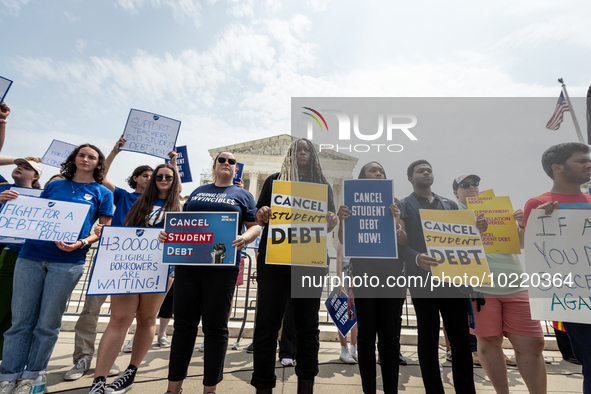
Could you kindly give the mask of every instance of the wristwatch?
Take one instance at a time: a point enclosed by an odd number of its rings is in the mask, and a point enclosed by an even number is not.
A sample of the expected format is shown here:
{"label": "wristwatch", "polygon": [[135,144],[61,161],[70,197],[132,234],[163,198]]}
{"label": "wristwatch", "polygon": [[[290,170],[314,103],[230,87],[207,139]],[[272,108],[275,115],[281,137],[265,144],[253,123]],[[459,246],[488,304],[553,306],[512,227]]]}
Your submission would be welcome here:
{"label": "wristwatch", "polygon": [[82,247],[81,245],[80,249],[88,249],[90,247],[90,243],[85,239],[80,239],[81,243],[82,241]]}

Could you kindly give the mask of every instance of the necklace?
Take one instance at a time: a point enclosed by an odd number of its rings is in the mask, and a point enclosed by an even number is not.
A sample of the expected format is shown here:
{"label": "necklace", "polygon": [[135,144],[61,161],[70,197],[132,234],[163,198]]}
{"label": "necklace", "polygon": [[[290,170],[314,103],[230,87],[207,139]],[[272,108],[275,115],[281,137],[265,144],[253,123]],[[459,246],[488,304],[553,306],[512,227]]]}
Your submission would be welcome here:
{"label": "necklace", "polygon": [[72,194],[76,194],[74,193],[85,185],[86,184],[80,184],[82,185],[75,189],[74,190],[73,182],[74,184],[73,180],[71,184],[72,190]]}

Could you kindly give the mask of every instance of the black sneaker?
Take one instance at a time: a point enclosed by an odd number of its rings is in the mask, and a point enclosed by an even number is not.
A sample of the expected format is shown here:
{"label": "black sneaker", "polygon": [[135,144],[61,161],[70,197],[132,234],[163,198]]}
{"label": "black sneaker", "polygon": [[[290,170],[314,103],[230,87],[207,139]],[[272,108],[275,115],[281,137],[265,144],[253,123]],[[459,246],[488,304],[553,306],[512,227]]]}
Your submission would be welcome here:
{"label": "black sneaker", "polygon": [[99,377],[95,379],[94,380],[88,394],[103,394],[105,391],[106,379],[103,377]]}
{"label": "black sneaker", "polygon": [[131,368],[129,367],[110,384],[106,387],[104,393],[107,394],[121,394],[125,393],[130,390],[133,386],[137,368]]}

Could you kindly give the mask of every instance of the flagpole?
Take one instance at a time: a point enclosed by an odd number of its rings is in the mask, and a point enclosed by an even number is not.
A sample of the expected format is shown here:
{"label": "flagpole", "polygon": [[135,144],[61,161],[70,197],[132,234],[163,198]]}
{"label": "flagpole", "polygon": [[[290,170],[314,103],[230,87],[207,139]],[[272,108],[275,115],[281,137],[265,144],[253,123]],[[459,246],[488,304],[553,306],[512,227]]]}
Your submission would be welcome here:
{"label": "flagpole", "polygon": [[564,83],[562,78],[559,78],[557,81],[563,85],[561,87],[563,92],[572,117],[575,129],[580,143],[585,143],[583,139],[579,125],[573,108]]}

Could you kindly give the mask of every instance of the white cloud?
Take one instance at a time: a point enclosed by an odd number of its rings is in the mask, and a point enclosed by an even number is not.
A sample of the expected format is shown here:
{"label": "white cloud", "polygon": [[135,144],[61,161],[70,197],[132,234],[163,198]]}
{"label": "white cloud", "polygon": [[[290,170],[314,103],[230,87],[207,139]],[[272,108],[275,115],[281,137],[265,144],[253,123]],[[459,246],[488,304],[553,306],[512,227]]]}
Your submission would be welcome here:
{"label": "white cloud", "polygon": [[79,39],[77,39],[76,42],[76,48],[78,51],[78,52],[82,53],[83,50],[86,46],[88,42],[87,40]]}
{"label": "white cloud", "polygon": [[76,22],[76,21],[80,20],[80,17],[76,16],[70,12],[64,11],[64,14],[70,23]]}
{"label": "white cloud", "polygon": [[[163,6],[169,7],[172,11],[174,19],[179,23],[183,23],[187,19],[193,20],[196,26],[198,27],[200,23],[201,10],[201,6],[198,0],[151,0],[152,6],[157,9]],[[138,13],[139,11],[147,0],[116,0],[116,4],[120,6],[125,10],[132,13]]]}
{"label": "white cloud", "polygon": [[331,0],[306,0],[306,4],[313,12],[317,12],[324,11],[327,7],[327,6],[330,1]]}
{"label": "white cloud", "polygon": [[228,14],[232,15],[239,18],[242,17],[252,17],[254,14],[254,0],[228,0],[228,3],[232,6],[227,10]]}
{"label": "white cloud", "polygon": [[19,15],[21,10],[21,6],[28,5],[26,4],[30,1],[28,0],[0,0],[0,4],[7,8],[9,13],[14,16],[18,16]]}

